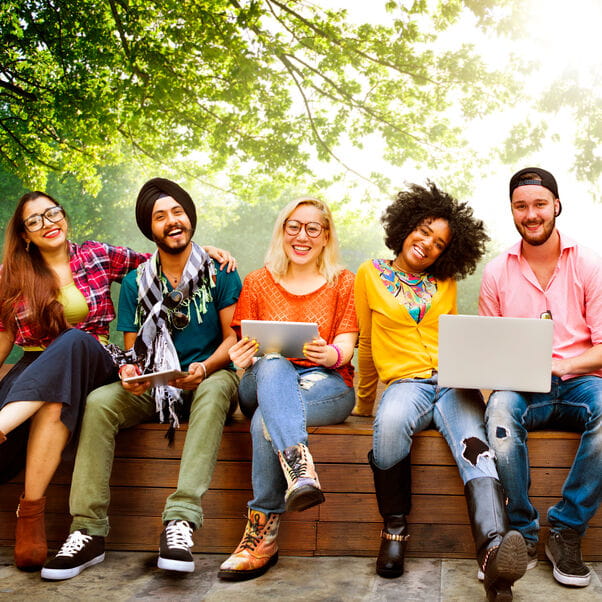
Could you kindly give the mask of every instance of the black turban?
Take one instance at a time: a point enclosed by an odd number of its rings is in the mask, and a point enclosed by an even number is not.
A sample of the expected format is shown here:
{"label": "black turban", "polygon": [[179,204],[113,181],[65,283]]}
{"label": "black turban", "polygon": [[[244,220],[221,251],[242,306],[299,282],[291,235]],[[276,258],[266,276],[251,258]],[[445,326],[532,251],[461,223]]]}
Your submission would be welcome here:
{"label": "black turban", "polygon": [[156,177],[150,180],[143,185],[138,195],[136,203],[136,219],[138,226],[144,235],[151,240],[153,240],[151,223],[152,223],[152,213],[155,202],[160,198],[166,196],[171,197],[182,206],[191,223],[193,234],[195,230],[197,221],[196,210],[193,200],[190,196],[183,188],[173,181],[163,178]]}

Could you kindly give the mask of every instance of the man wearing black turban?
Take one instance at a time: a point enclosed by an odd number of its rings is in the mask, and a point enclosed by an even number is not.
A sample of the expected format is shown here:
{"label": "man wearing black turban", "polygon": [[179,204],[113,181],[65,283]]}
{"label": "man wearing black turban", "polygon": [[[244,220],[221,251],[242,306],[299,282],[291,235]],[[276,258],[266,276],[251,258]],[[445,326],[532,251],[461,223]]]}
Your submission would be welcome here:
{"label": "man wearing black turban", "polygon": [[[230,325],[242,284],[237,272],[216,269],[217,262],[191,239],[196,225],[195,206],[189,194],[177,184],[162,178],[154,178],[142,186],[136,203],[136,220],[144,236],[156,242],[158,248],[153,256],[124,278],[120,290],[118,330],[123,331],[126,351],[114,350],[122,380],[96,389],[88,396],[70,494],[71,532],[58,554],[44,565],[41,576],[46,579],[67,579],[104,560],[105,538],[109,530],[108,511],[110,492],[109,484],[114,454],[114,438],[118,430],[152,419],[156,412],[170,422],[169,434],[173,435],[182,415],[189,415],[176,490],[166,501],[162,516],[164,528],[160,538],[158,568],[188,573],[194,570],[192,532],[202,526],[203,515],[200,500],[210,483],[226,417],[236,405],[238,378],[227,352],[237,338]],[[169,381],[126,382],[129,377],[182,369],[184,376],[171,376]]]}
{"label": "man wearing black turban", "polygon": [[155,202],[160,198],[168,196],[172,198],[179,203],[187,214],[191,224],[193,235],[196,228],[197,219],[195,206],[193,201],[189,194],[183,188],[173,181],[163,178],[157,177],[150,180],[144,184],[139,192],[136,203],[136,219],[138,226],[144,235],[150,240],[154,240],[151,227],[152,212]]}

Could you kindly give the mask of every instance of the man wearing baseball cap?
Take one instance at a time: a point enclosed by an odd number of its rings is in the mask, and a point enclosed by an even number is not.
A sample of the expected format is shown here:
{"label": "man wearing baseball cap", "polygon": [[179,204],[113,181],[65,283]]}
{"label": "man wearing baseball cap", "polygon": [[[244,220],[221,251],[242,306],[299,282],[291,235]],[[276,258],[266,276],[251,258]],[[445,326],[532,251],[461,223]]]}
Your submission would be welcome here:
{"label": "man wearing baseball cap", "polygon": [[[136,221],[143,234],[157,244],[157,250],[149,259],[125,277],[121,286],[117,328],[124,332],[125,353],[116,347],[111,348],[122,380],[99,388],[88,395],[70,492],[71,533],[57,554],[42,569],[41,578],[55,580],[73,578],[83,570],[104,560],[105,538],[109,532],[108,510],[110,495],[109,483],[114,455],[114,439],[118,431],[152,419],[156,414],[170,425],[168,433],[172,439],[180,420],[187,418],[188,424],[182,451],[176,490],[167,498],[162,515],[164,529],[160,537],[158,567],[168,571],[193,572],[195,564],[191,553],[193,530],[201,528],[203,519],[201,500],[210,483],[226,417],[237,403],[238,378],[227,352],[237,338],[230,325],[241,287],[239,273],[219,270],[216,263],[204,249],[192,241],[197,221],[195,205],[189,194],[176,183],[163,178],[153,178],[142,186],[136,202]],[[186,371],[163,383],[144,378],[141,382],[127,382],[127,378],[175,369]]]}
{"label": "man wearing baseball cap", "polygon": [[508,514],[512,528],[522,532],[529,554],[528,569],[537,565],[538,515],[528,496],[530,481],[528,452],[526,444],[528,430],[554,428],[581,432],[580,443],[570,471],[562,489],[562,499],[548,510],[549,534],[545,547],[546,555],[553,565],[553,574],[556,580],[566,585],[584,587],[590,583],[590,570],[581,559],[581,539],[601,502],[602,492],[602,259],[592,251],[583,247],[558,231],[555,220],[562,210],[556,180],[552,174],[538,166],[519,170],[510,180],[510,209],[521,240],[486,266],[480,290],[479,311],[481,315],[553,319],[554,327],[551,391],[547,393],[496,391],[490,396],[486,412],[487,429],[490,444],[496,453],[498,472],[508,498]]}

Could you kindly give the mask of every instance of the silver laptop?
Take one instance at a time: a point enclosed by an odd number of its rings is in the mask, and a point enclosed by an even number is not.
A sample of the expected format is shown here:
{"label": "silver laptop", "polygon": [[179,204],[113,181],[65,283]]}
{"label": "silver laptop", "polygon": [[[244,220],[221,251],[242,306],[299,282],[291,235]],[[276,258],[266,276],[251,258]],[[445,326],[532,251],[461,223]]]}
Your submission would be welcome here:
{"label": "silver laptop", "polygon": [[551,388],[551,373],[553,330],[553,320],[543,319],[488,317],[468,315],[440,315],[439,320],[439,363],[438,382],[441,387],[471,388],[541,392],[549,392]]}

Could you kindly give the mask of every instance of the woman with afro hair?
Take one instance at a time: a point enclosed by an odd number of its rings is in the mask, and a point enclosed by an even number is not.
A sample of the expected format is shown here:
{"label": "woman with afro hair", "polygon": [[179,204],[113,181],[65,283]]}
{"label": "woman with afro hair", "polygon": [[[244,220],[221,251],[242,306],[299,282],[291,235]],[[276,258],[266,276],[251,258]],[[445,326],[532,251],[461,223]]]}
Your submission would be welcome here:
{"label": "woman with afro hair", "polygon": [[379,510],[384,520],[376,571],[382,577],[399,577],[404,571],[404,555],[408,537],[407,518],[411,505],[410,452],[414,433],[435,427],[446,439],[465,485],[465,493],[479,565],[488,600],[512,600],[511,584],[526,572],[527,557],[525,544],[519,532],[508,531],[503,494],[483,425],[484,400],[479,390],[438,388],[438,319],[441,314],[457,313],[457,280],[473,273],[489,239],[482,222],[474,218],[472,210],[466,203],[460,203],[428,181],[425,187],[414,184],[399,193],[382,217],[386,245],[394,254],[394,260],[372,259],[360,265],[355,282],[355,298],[360,330],[358,399],[354,414],[371,415],[378,379],[387,385],[378,407],[374,423],[373,448],[369,454]]}

